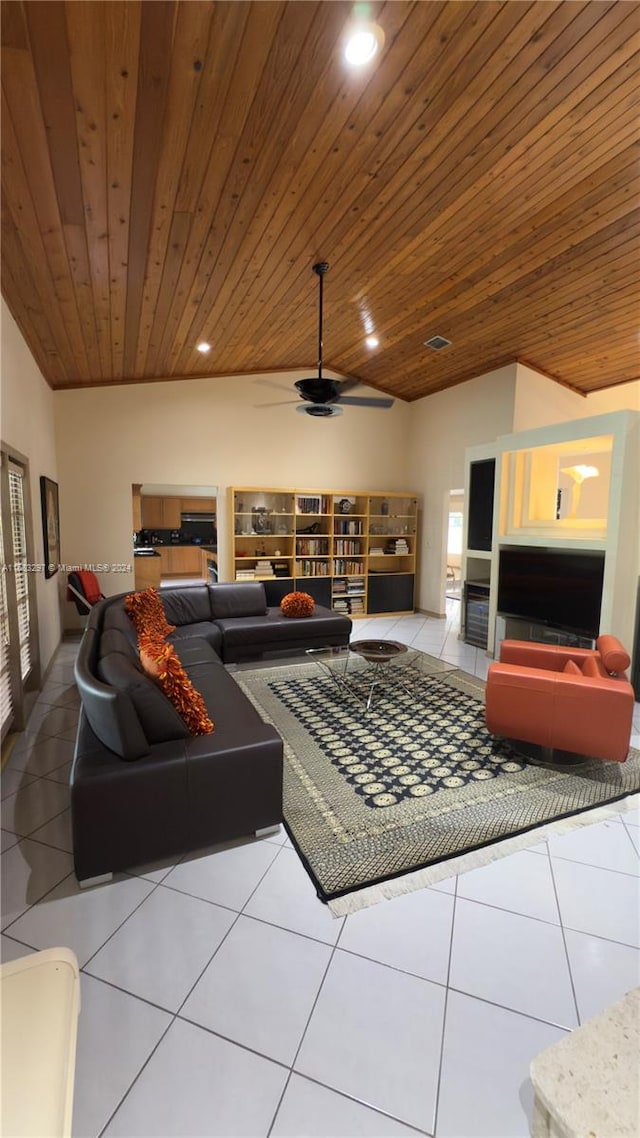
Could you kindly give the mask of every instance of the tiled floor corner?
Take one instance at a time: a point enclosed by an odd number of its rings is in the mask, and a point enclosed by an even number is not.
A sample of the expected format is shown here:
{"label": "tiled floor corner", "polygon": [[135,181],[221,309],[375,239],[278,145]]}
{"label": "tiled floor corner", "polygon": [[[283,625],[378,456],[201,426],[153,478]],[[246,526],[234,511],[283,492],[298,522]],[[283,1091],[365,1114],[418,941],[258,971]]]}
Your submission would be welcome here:
{"label": "tiled floor corner", "polygon": [[[254,1136],[258,1138],[389,1138],[422,1134],[442,1138],[528,1138],[532,1103],[528,1065],[535,1055],[640,983],[640,804],[603,822],[555,835],[467,874],[336,920],[319,899],[285,832],[190,855],[172,863],[142,866],[102,886],[80,891],[72,871],[68,778],[78,705],[71,672],[75,645],[62,644],[26,731],[17,741],[2,779],[2,958],[6,961],[43,947],[67,944],[80,961],[82,1002],[75,1081],[74,1138],[168,1138]],[[390,635],[485,678],[489,661],[483,652],[458,641],[459,601],[449,600],[446,620],[414,616],[356,622],[353,637]],[[632,743],[640,746],[640,709],[637,705]]]}

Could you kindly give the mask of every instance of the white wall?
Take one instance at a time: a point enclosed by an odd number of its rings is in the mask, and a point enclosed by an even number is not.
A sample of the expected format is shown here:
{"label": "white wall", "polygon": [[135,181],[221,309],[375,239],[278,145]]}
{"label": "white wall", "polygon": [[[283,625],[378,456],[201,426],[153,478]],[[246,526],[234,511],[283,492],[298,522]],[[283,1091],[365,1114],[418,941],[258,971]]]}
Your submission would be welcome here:
{"label": "white wall", "polygon": [[[345,407],[343,415],[330,419],[316,419],[297,413],[293,382],[302,372],[278,376],[242,377],[143,384],[58,392],[54,398],[59,467],[61,522],[65,562],[131,564],[132,517],[131,492],[132,483],[218,486],[218,528],[222,577],[228,576],[230,566],[226,490],[230,486],[268,486],[348,490],[415,490],[406,445],[410,406],[398,400],[390,410]],[[107,596],[133,587],[133,573],[100,572],[100,581]]]}
{"label": "white wall", "polygon": [[512,432],[517,367],[514,363],[443,392],[429,396],[412,404],[407,447],[411,482],[423,500],[421,545],[418,558],[419,566],[418,607],[430,612],[445,613],[445,600],[446,549],[450,490],[464,486],[464,462],[466,447],[494,441],[499,435]]}
{"label": "white wall", "polygon": [[[34,554],[36,563],[43,563],[44,557],[39,477],[43,475],[58,481],[54,427],[53,396],[6,305],[2,299],[0,336],[1,346],[0,432],[4,443],[29,459],[30,492],[33,521]],[[61,632],[59,595],[62,576],[59,572],[46,581],[42,572],[36,578],[40,663],[44,672],[59,643]],[[61,537],[64,544],[64,529]]]}
{"label": "white wall", "polygon": [[633,381],[608,390],[592,393],[586,396],[579,395],[527,366],[517,363],[513,424],[512,429],[514,433],[556,423],[604,414],[620,410],[640,410],[640,381]]}

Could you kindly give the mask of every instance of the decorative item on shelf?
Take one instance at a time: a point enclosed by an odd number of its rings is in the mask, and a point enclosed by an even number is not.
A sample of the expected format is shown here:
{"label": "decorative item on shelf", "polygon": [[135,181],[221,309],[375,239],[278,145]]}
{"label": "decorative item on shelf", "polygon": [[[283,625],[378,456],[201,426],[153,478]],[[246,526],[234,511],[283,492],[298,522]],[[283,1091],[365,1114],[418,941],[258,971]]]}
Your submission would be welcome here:
{"label": "decorative item on shelf", "polygon": [[384,516],[388,516],[389,512],[389,504],[387,500],[383,500],[380,505],[380,513]]}
{"label": "decorative item on shelf", "polygon": [[339,512],[343,514],[347,514],[351,512],[354,504],[349,498],[342,498],[337,503]]}
{"label": "decorative item on shelf", "polygon": [[268,509],[265,507],[252,507],[252,523],[253,529],[256,534],[268,534],[272,532],[272,527]]}
{"label": "decorative item on shelf", "polygon": [[302,535],[315,534],[320,533],[321,527],[319,522],[315,522],[310,525],[299,529],[295,532]]}

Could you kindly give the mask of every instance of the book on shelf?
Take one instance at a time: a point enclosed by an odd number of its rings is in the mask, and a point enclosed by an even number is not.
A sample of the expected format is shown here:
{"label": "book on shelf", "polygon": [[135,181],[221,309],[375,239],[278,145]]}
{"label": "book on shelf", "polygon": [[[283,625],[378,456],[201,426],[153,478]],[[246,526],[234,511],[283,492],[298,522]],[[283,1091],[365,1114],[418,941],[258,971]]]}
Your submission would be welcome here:
{"label": "book on shelf", "polygon": [[360,555],[362,551],[360,542],[357,540],[341,538],[336,538],[334,545],[334,553],[338,556],[347,556]]}
{"label": "book on shelf", "polygon": [[255,568],[255,577],[265,578],[271,578],[275,576],[271,561],[267,559],[258,559]]}
{"label": "book on shelf", "polygon": [[328,496],[324,495],[304,495],[296,497],[296,514],[327,514],[330,510],[330,501]]}
{"label": "book on shelf", "polygon": [[329,563],[315,558],[313,560],[301,559],[296,560],[296,576],[329,576]]}
{"label": "book on shelf", "polygon": [[236,581],[251,580],[255,580],[255,569],[237,569],[235,577]]}
{"label": "book on shelf", "polygon": [[335,528],[335,533],[339,535],[362,535],[363,531],[363,524],[361,520],[353,519],[348,520],[346,519],[336,518],[334,522]]}

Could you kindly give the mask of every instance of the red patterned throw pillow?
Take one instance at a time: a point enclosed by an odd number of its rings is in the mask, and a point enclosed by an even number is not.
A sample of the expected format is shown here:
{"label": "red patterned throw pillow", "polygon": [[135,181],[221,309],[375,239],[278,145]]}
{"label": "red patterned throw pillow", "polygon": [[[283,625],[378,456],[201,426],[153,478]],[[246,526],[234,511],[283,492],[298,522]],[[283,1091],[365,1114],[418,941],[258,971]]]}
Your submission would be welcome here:
{"label": "red patterned throw pillow", "polygon": [[291,592],[282,599],[280,605],[281,610],[284,616],[294,618],[311,616],[314,610],[314,599],[308,594],[304,592]]}
{"label": "red patterned throw pillow", "polygon": [[146,632],[139,634],[140,661],[146,674],[156,681],[178,712],[192,735],[205,735],[213,732],[214,724],[208,714],[205,702],[202,696],[193,685],[182,665],[173,646],[162,639],[158,634]]}
{"label": "red patterned throw pillow", "polygon": [[145,632],[154,632],[163,638],[175,630],[175,626],[168,623],[162,601],[158,591],[154,586],[145,590],[129,594],[125,599],[125,608],[139,635]]}

